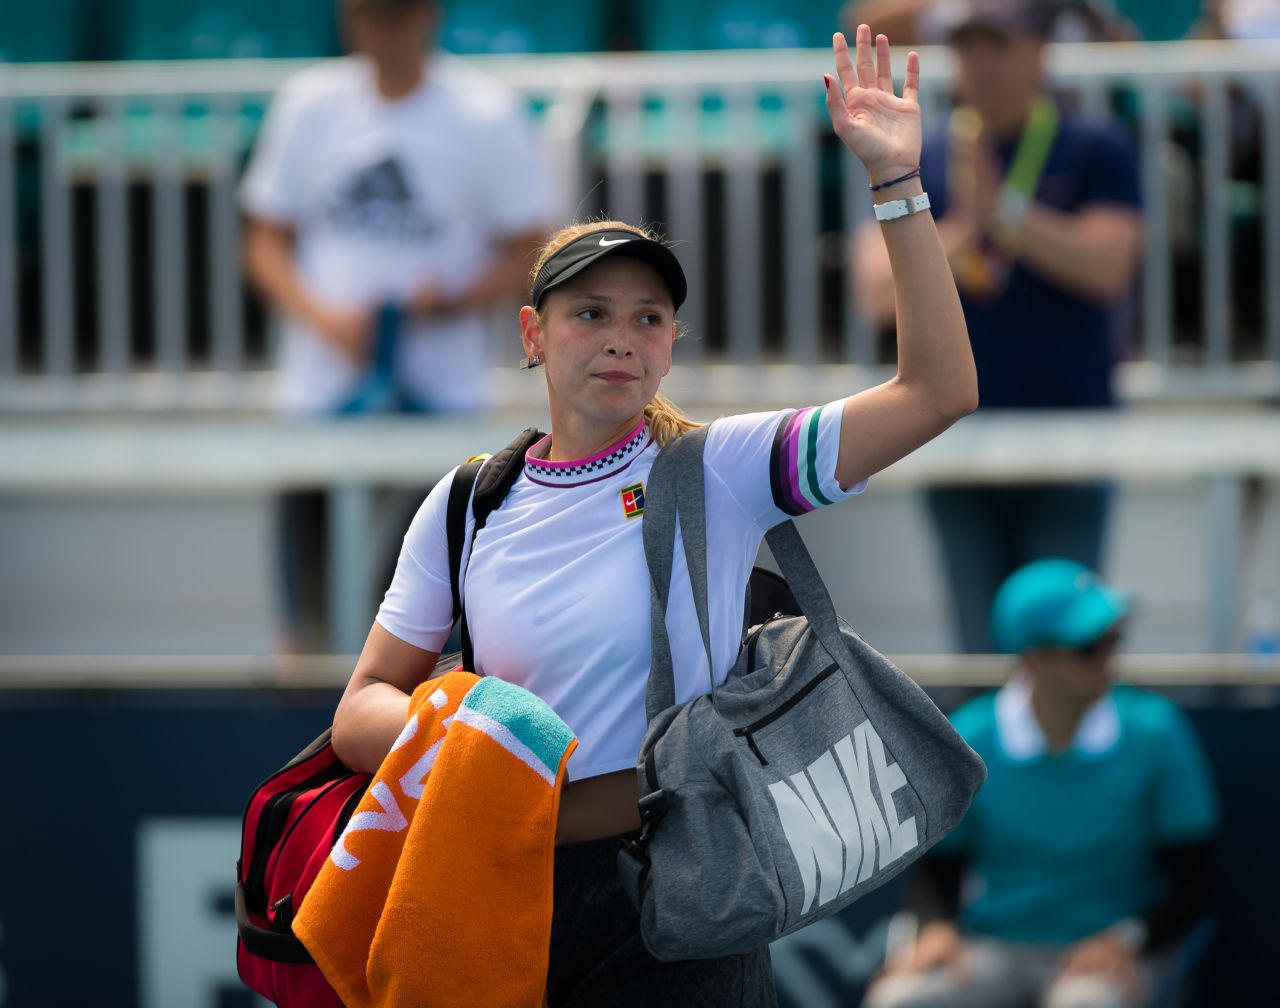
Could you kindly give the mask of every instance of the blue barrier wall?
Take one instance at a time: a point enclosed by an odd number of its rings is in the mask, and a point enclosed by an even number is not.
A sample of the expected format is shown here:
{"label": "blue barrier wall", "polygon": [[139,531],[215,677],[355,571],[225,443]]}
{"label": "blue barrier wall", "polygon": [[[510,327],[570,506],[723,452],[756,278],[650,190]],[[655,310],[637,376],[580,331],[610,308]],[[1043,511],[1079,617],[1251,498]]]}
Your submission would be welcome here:
{"label": "blue barrier wall", "polygon": [[[10,802],[0,834],[0,1008],[93,1004],[99,1008],[235,1008],[255,1003],[234,977],[232,887],[242,804],[255,783],[303,747],[327,725],[338,695],[334,690],[0,690],[0,757],[10,772]],[[1275,781],[1280,735],[1280,710],[1219,705],[1191,710],[1217,774],[1224,811],[1224,899],[1216,932],[1199,965],[1190,1007],[1271,1005],[1275,1001],[1270,968],[1280,936],[1272,905],[1280,889],[1280,866],[1273,851],[1280,829],[1280,790]],[[859,990],[883,953],[885,925],[902,897],[899,880],[773,950],[783,1003],[806,1008],[856,1004]]]}

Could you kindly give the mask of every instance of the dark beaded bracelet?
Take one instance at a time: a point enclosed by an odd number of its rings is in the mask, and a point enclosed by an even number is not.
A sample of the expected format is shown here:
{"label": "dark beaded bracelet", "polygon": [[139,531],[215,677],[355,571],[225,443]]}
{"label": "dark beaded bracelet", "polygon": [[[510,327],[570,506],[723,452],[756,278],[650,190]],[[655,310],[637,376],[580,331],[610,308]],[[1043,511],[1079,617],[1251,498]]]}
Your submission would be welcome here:
{"label": "dark beaded bracelet", "polygon": [[878,191],[911,179],[920,176],[921,171],[918,165],[915,169],[897,178],[877,184],[868,184],[869,191]]}

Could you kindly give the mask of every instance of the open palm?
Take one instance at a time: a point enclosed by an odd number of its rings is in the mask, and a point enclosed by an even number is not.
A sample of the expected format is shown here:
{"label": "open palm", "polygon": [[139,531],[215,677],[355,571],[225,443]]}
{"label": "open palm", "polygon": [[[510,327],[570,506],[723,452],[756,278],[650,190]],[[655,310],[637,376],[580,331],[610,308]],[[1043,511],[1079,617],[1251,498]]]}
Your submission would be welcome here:
{"label": "open palm", "polygon": [[864,24],[858,27],[856,37],[856,61],[851,55],[844,34],[836,33],[833,38],[836,79],[826,77],[828,110],[836,133],[850,150],[863,162],[873,182],[881,182],[912,170],[919,165],[921,145],[921,120],[918,96],[919,82],[919,58],[916,52],[909,52],[902,97],[895,96],[887,36],[878,35],[873,46],[870,27]]}

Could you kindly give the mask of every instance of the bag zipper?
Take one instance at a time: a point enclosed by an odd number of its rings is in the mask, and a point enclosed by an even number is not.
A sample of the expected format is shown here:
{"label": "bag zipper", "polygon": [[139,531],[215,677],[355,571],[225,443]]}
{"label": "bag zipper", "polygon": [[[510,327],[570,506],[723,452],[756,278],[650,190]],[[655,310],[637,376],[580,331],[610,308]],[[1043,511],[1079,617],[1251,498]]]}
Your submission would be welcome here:
{"label": "bag zipper", "polygon": [[768,762],[754,739],[754,734],[782,716],[800,702],[840,667],[836,663],[832,663],[817,674],[810,681],[785,702],[771,712],[744,727],[735,728],[733,732],[735,736],[745,738],[751,750],[763,766],[767,766]]}
{"label": "bag zipper", "polygon": [[347,799],[335,820],[332,838],[330,844],[330,848],[337,843],[359,803],[367,791],[372,780],[371,776],[354,792]]}
{"label": "bag zipper", "polygon": [[320,787],[307,803],[297,814],[289,824],[278,843],[274,845],[276,851],[283,852],[293,833],[299,826],[313,807],[330,792],[344,783],[350,777],[341,777]]}
{"label": "bag zipper", "polygon": [[[351,778],[341,777],[320,788],[293,820],[283,834],[280,840],[274,847],[275,851],[282,853],[287,845],[293,833],[303,821],[311,809],[326,795]],[[275,911],[280,905],[292,900],[292,890],[282,898],[271,904],[269,909]],[[276,930],[288,930],[292,917],[291,911],[288,919],[282,925],[272,918],[272,927]],[[268,857],[268,868],[271,861]]]}
{"label": "bag zipper", "polygon": [[774,621],[785,617],[783,613],[777,612],[770,617],[764,622],[755,627],[745,639],[746,657],[746,667],[748,672],[753,671],[758,639],[764,628]]}
{"label": "bag zipper", "polygon": [[267,800],[260,816],[254,840],[253,856],[245,877],[246,895],[260,907],[265,901],[265,875],[268,861],[274,845],[269,842],[270,837],[279,832],[291,806],[306,791],[330,782],[336,774],[340,778],[350,772],[341,762],[335,761],[292,788],[278,794]]}

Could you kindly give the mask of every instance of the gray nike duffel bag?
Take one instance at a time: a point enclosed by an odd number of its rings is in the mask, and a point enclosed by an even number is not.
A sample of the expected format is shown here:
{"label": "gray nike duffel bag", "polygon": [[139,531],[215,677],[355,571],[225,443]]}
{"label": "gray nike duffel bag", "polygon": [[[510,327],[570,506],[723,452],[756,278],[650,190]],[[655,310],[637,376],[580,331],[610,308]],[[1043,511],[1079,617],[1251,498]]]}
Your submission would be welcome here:
{"label": "gray nike duffel bag", "polygon": [[702,453],[707,428],[700,428],[671,443],[658,455],[646,488],[644,539],[651,580],[653,659],[647,694],[649,726],[638,760],[642,830],[618,855],[624,886],[639,909],[644,942],[652,954],[667,961],[744,953],[831,914],[899,873],[961,821],[986,769],[924,692],[841,620],[794,525],[789,520],[770,531],[766,539],[805,616],[775,618],[750,630],[727,680],[710,694],[676,706],[672,661],[664,620],[671,579],[675,524],[678,513],[702,636],[710,661]]}

